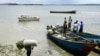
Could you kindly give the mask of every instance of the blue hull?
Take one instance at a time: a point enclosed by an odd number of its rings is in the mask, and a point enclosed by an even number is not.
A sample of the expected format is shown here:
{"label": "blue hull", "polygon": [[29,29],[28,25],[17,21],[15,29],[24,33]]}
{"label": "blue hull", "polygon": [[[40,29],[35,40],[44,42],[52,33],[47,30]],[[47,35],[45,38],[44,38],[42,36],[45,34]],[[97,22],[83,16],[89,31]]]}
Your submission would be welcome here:
{"label": "blue hull", "polygon": [[88,51],[87,53],[84,49],[84,48],[86,44],[77,42],[73,42],[65,40],[60,39],[52,35],[48,35],[50,34],[46,35],[48,36],[48,39],[52,40],[54,43],[58,45],[65,50],[73,54],[79,56],[77,55],[86,56],[90,53]]}

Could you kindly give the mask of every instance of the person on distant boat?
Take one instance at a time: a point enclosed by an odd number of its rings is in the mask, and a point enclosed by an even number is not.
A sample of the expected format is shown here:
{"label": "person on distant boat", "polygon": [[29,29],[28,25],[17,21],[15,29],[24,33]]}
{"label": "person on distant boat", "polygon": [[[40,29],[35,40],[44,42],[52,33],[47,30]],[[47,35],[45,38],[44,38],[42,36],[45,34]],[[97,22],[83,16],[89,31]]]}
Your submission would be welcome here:
{"label": "person on distant boat", "polygon": [[49,24],[48,26],[47,24],[47,30],[51,29],[50,28]]}
{"label": "person on distant boat", "polygon": [[57,28],[55,29],[59,28],[59,24],[57,23],[55,27]]}
{"label": "person on distant boat", "polygon": [[52,28],[53,33],[55,34],[56,32],[55,33],[56,29],[56,26],[53,25]]}
{"label": "person on distant boat", "polygon": [[68,29],[70,32],[71,28],[71,24],[72,20],[70,15],[68,22]]}
{"label": "person on distant boat", "polygon": [[50,28],[52,29],[53,27],[51,24]]}
{"label": "person on distant boat", "polygon": [[65,20],[63,25],[64,35],[66,33],[67,29],[67,21],[65,16]]}
{"label": "person on distant boat", "polygon": [[75,34],[78,30],[78,24],[76,23],[79,21],[77,21],[75,22],[74,23],[73,27],[73,31]]}
{"label": "person on distant boat", "polygon": [[67,21],[65,16],[64,20],[65,18],[64,23],[68,22]]}
{"label": "person on distant boat", "polygon": [[83,32],[83,22],[81,20],[80,24],[81,22],[79,32]]}
{"label": "person on distant boat", "polygon": [[76,20],[76,24],[78,24],[78,20]]}

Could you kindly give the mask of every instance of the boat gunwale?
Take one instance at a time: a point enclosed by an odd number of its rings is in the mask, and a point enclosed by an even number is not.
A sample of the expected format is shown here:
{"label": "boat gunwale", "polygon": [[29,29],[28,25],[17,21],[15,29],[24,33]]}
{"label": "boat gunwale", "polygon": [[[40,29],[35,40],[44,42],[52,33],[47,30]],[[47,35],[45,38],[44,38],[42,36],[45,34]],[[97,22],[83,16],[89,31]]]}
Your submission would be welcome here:
{"label": "boat gunwale", "polygon": [[[85,42],[77,41],[73,40],[69,41],[70,39],[69,40],[63,39],[61,37],[59,38],[58,39],[69,42],[77,43],[88,44],[92,44],[96,45],[98,43],[92,43],[84,41]],[[50,36],[57,38],[56,36],[52,35]]]}

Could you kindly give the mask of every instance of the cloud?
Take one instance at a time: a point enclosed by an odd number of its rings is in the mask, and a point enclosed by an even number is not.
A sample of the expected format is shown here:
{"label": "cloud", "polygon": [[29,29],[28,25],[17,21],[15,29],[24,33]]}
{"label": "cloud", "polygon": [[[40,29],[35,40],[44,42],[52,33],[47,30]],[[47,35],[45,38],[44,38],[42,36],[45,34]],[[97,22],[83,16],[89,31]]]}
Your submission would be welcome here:
{"label": "cloud", "polygon": [[10,1],[11,0],[0,0],[0,3],[6,3]]}
{"label": "cloud", "polygon": [[100,4],[100,0],[0,0],[0,3],[35,3],[36,5],[36,3],[49,4],[81,4],[94,3]]}
{"label": "cloud", "polygon": [[100,4],[100,0],[76,0],[76,3],[79,4],[88,4],[89,2],[89,4],[93,3]]}

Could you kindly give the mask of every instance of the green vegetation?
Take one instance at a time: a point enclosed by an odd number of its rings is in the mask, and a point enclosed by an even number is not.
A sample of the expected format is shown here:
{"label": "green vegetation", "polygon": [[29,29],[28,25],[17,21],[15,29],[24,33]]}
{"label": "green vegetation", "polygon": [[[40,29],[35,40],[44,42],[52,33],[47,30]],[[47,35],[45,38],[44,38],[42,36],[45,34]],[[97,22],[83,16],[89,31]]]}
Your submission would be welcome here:
{"label": "green vegetation", "polygon": [[21,56],[25,55],[25,50],[18,50],[16,47],[15,49],[13,45],[0,45],[0,56]]}
{"label": "green vegetation", "polygon": [[20,50],[24,48],[23,41],[22,39],[22,41],[18,41],[16,44],[17,48]]}

